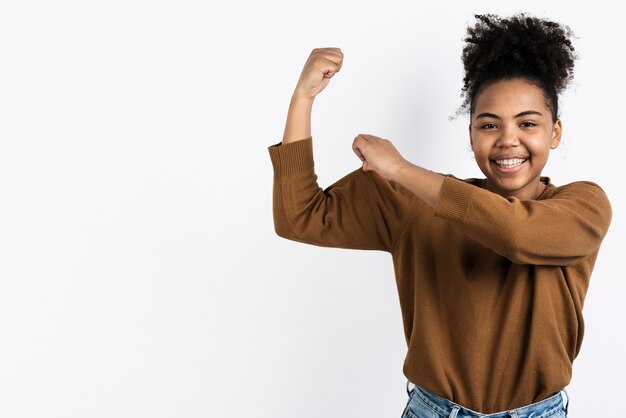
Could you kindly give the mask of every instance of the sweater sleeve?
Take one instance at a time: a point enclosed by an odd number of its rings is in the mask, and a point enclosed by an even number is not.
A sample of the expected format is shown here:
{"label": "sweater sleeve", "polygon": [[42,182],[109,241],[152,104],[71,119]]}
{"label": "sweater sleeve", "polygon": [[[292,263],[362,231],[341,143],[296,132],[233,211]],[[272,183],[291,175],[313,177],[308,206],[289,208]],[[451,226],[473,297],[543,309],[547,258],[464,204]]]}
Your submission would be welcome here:
{"label": "sweater sleeve", "polygon": [[415,197],[412,193],[400,185],[385,179],[373,171],[365,172],[360,168],[356,169],[325,189],[319,187],[314,169],[312,137],[303,140],[272,145],[268,148],[274,171],[273,194],[273,217],[276,234],[284,238],[318,246],[357,249],[390,251],[398,237],[402,232],[404,223],[408,220]]}
{"label": "sweater sleeve", "polygon": [[434,215],[448,220],[458,227],[469,237],[517,264],[552,265],[562,266],[577,263],[582,259],[597,252],[610,224],[612,212],[608,198],[599,186],[590,182],[577,182],[557,188],[549,198],[541,200],[520,200],[513,197],[507,198],[451,177],[445,178]]}

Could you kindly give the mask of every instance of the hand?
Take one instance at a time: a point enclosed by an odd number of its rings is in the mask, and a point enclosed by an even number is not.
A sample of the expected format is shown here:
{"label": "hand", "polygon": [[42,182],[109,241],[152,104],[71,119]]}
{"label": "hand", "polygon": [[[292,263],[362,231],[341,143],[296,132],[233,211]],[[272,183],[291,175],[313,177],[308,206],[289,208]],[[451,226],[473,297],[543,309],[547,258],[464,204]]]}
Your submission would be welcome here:
{"label": "hand", "polygon": [[375,171],[384,178],[388,180],[393,180],[398,171],[404,166],[411,163],[404,159],[389,140],[366,134],[360,134],[353,140],[352,148],[355,153],[363,163],[363,171]]}
{"label": "hand", "polygon": [[339,48],[316,48],[311,53],[305,64],[294,92],[294,96],[306,98],[311,100],[324,89],[331,79],[341,68],[343,60],[343,54]]}

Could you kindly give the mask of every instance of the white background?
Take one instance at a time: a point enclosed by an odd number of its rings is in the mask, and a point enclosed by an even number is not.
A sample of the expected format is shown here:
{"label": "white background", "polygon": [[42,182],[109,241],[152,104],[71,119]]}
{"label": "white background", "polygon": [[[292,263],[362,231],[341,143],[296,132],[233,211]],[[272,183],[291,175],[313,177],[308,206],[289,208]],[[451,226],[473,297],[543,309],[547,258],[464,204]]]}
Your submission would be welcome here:
{"label": "white background", "polygon": [[[466,116],[449,121],[461,103],[462,69],[460,57],[466,27],[476,13],[508,14],[523,10],[502,6],[502,1],[372,2],[303,2],[268,0],[262,2],[126,1],[3,1],[0,10],[0,411],[1,417],[399,417],[407,400],[402,365],[406,349],[390,254],[381,252],[320,248],[276,237],[272,219],[272,171],[267,146],[280,142],[290,97],[308,53],[315,47],[339,46],[345,54],[343,69],[316,100],[313,118],[313,137],[319,185],[324,188],[361,165],[349,146],[359,132],[390,138],[406,159],[431,169],[464,177],[481,176],[468,147]],[[568,24],[578,36],[575,83],[562,98],[563,142],[544,171],[556,185],[582,179],[596,181],[606,190],[613,204],[614,219],[599,256],[585,304],[586,335],[569,388],[572,418],[597,417],[596,407],[611,408],[623,398],[625,290],[620,244],[624,237],[623,157],[625,105],[623,15],[608,4],[526,1],[524,10]]]}

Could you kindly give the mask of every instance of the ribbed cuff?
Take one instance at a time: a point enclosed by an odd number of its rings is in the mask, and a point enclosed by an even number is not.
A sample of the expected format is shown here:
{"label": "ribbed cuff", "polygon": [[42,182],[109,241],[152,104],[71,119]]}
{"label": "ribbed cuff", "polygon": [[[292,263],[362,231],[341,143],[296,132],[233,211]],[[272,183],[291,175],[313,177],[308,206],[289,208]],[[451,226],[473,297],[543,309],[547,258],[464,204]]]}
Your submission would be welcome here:
{"label": "ribbed cuff", "polygon": [[283,144],[282,142],[269,146],[268,149],[272,163],[275,172],[283,176],[286,176],[300,172],[313,169],[314,165],[312,142],[312,137]]}
{"label": "ribbed cuff", "polygon": [[446,177],[443,182],[438,201],[435,210],[435,215],[455,221],[465,221],[470,205],[472,195],[477,187],[461,180],[450,177]]}

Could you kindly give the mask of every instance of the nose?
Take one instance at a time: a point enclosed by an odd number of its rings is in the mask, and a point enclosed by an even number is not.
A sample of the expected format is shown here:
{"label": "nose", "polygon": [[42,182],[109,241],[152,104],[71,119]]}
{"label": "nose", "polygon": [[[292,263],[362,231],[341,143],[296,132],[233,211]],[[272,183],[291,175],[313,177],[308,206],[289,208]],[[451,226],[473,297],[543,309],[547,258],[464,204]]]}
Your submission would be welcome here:
{"label": "nose", "polygon": [[516,131],[513,127],[507,126],[503,126],[500,133],[497,144],[498,147],[503,148],[515,147],[519,145],[519,139]]}

